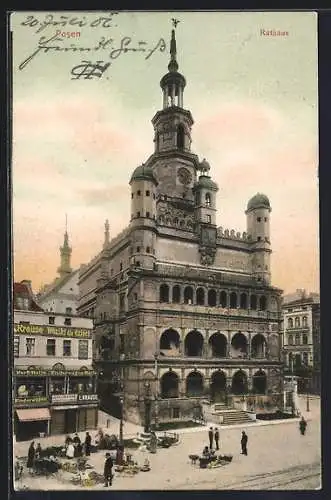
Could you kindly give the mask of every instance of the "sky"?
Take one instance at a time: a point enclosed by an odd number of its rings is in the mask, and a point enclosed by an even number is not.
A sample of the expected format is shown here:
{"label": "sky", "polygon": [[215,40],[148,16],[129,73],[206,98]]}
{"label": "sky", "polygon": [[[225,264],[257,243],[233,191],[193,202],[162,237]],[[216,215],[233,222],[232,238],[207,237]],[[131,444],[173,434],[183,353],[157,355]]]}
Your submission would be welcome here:
{"label": "sky", "polygon": [[[59,248],[63,241],[66,213],[74,268],[91,260],[101,249],[104,236],[104,221],[109,220],[111,238],[128,224],[130,216],[130,178],[132,171],[152,154],[154,149],[151,119],[162,106],[161,78],[168,70],[171,21],[174,17],[180,21],[176,29],[178,69],[185,77],[184,108],[190,110],[195,121],[192,131],[192,151],[211,164],[210,176],[219,184],[217,226],[245,232],[247,202],[257,191],[267,194],[271,202],[272,284],[288,293],[300,288],[319,292],[319,208],[318,195],[317,16],[311,12],[120,12],[111,16],[106,12],[39,12],[13,13],[10,20],[13,37],[13,156],[12,160],[14,280],[31,279],[34,291],[53,280],[60,262]],[[77,78],[83,60],[102,65],[111,62],[100,78]],[[131,37],[130,48],[144,47],[146,51],[128,51],[110,59],[110,50],[120,48],[124,37]],[[80,37],[55,36],[58,29],[65,33],[80,32]],[[74,24],[60,27],[61,15],[69,17]],[[282,36],[265,36],[266,30],[288,32]],[[96,48],[101,40],[104,48],[80,51],[72,48]],[[162,50],[161,38],[166,41],[166,49]],[[49,49],[37,49],[42,44]]]}

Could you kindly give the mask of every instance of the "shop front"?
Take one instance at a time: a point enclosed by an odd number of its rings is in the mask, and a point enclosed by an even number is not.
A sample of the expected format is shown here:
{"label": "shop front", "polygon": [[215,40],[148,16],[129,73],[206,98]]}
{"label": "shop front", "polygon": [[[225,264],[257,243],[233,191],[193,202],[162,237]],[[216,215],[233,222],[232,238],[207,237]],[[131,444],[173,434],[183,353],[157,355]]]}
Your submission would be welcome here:
{"label": "shop front", "polygon": [[60,434],[71,434],[88,430],[92,430],[97,428],[98,406],[96,405],[72,405],[68,406],[53,406],[51,410],[51,435]]}
{"label": "shop front", "polygon": [[41,437],[46,436],[49,432],[49,423],[51,416],[48,408],[21,408],[15,410],[14,421],[14,430],[16,437],[16,441],[23,441],[30,440]]}

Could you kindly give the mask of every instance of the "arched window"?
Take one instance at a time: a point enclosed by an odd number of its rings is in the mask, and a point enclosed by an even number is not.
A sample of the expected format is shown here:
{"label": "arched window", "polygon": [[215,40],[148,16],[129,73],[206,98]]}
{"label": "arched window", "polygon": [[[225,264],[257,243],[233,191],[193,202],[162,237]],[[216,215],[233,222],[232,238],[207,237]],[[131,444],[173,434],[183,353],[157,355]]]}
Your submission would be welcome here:
{"label": "arched window", "polygon": [[172,290],[172,302],[175,303],[179,303],[180,301],[180,287],[179,285],[175,285]]}
{"label": "arched window", "polygon": [[288,328],[293,328],[293,318],[288,318]]}
{"label": "arched window", "polygon": [[251,295],[250,300],[250,307],[252,310],[256,310],[257,308],[257,299],[256,295],[252,294],[254,295]]}
{"label": "arched window", "polygon": [[247,377],[244,371],[239,370],[233,375],[232,382],[232,393],[235,394],[246,394],[248,390]]}
{"label": "arched window", "polygon": [[180,337],[177,331],[171,328],[166,330],[162,333],[160,340],[160,345],[159,343],[160,350],[178,350],[180,342]]}
{"label": "arched window", "polygon": [[216,291],[212,289],[208,291],[208,305],[213,307],[216,306]]}
{"label": "arched window", "polygon": [[225,291],[221,291],[220,296],[220,304],[222,308],[226,308],[227,306],[227,293]]}
{"label": "arched window", "polygon": [[293,335],[288,335],[288,345],[293,345]]}
{"label": "arched window", "polygon": [[200,372],[194,371],[189,374],[186,379],[186,395],[190,397],[191,396],[199,396],[203,394],[203,377]]}
{"label": "arched window", "polygon": [[300,319],[301,318],[297,317],[295,319],[295,326],[296,328],[300,327]]}
{"label": "arched window", "polygon": [[240,308],[243,309],[247,309],[247,295],[246,293],[242,293],[240,296]]}
{"label": "arched window", "polygon": [[203,338],[202,334],[198,331],[197,330],[193,330],[187,334],[185,338],[184,343],[185,355],[191,357],[197,357],[202,356],[203,346],[204,341]]}
{"label": "arched window", "polygon": [[210,193],[206,193],[205,196],[205,203],[207,207],[210,207],[211,205],[211,197]]}
{"label": "arched window", "polygon": [[259,307],[261,311],[265,311],[266,309],[266,305],[267,303],[266,298],[265,296],[261,296],[259,302]]}
{"label": "arched window", "polygon": [[203,288],[199,287],[197,290],[196,295],[197,305],[204,305],[205,301],[205,293]]}
{"label": "arched window", "polygon": [[231,344],[231,357],[234,358],[244,358],[247,356],[248,346],[247,340],[245,336],[245,335],[240,332],[238,332],[232,337]]}
{"label": "arched window", "polygon": [[308,345],[308,336],[305,334],[303,334],[302,343],[306,345],[307,343]]}
{"label": "arched window", "polygon": [[300,345],[300,334],[296,334],[295,337],[295,345]]}
{"label": "arched window", "polygon": [[178,394],[179,382],[177,374],[173,372],[166,372],[161,378],[160,384],[161,386],[161,397],[164,398],[177,398]]}
{"label": "arched window", "polygon": [[257,334],[253,336],[251,343],[251,357],[254,358],[265,358],[266,354],[266,342],[265,337],[261,334]]}
{"label": "arched window", "polygon": [[237,308],[237,294],[234,292],[233,291],[230,295],[230,308],[235,309],[233,308]]}
{"label": "arched window", "polygon": [[183,125],[181,124],[179,124],[177,130],[177,148],[182,149],[184,149],[185,135],[185,130]]}
{"label": "arched window", "polygon": [[169,286],[166,284],[162,284],[160,287],[160,302],[169,302]]}
{"label": "arched window", "polygon": [[264,394],[266,393],[267,385],[267,378],[265,372],[262,370],[258,370],[253,376],[253,392],[257,394]]}
{"label": "arched window", "polygon": [[307,327],[307,316],[304,316],[302,319],[302,325],[303,327]]}
{"label": "arched window", "polygon": [[225,358],[227,355],[227,340],[225,336],[223,334],[219,333],[214,333],[209,339],[209,344],[211,351],[211,355],[213,358],[218,357]]}
{"label": "arched window", "polygon": [[193,304],[193,288],[189,286],[186,286],[184,290],[184,303],[187,304]]}

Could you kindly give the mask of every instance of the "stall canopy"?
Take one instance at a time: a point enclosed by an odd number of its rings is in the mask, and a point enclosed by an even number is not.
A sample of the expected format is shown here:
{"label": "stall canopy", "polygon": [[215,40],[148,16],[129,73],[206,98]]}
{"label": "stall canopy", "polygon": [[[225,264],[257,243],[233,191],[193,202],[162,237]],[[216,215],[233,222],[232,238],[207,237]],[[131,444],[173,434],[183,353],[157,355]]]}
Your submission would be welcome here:
{"label": "stall canopy", "polygon": [[17,415],[20,421],[25,421],[23,422],[31,421],[50,420],[51,418],[50,413],[48,408],[38,408],[34,409],[22,409],[16,410]]}

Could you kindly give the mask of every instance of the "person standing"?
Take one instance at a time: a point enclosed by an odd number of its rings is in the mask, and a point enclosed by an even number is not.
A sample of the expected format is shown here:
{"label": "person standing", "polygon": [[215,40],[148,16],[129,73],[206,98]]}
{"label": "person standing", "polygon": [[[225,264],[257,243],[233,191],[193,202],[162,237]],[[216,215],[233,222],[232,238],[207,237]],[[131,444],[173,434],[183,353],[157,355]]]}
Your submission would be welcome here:
{"label": "person standing", "polygon": [[36,459],[42,458],[41,457],[42,449],[40,443],[38,443],[35,451],[35,455]]}
{"label": "person standing", "polygon": [[216,451],[220,450],[219,449],[219,433],[218,428],[215,428],[215,432],[214,437],[215,441]]}
{"label": "person standing", "polygon": [[90,432],[86,432],[85,445],[85,452],[86,456],[90,456],[91,450],[91,437],[89,433]]}
{"label": "person standing", "polygon": [[32,469],[34,465],[35,455],[34,441],[32,441],[28,450],[28,457],[27,464],[27,468],[31,470]]}
{"label": "person standing", "polygon": [[303,415],[299,423],[299,427],[301,434],[301,435],[305,435],[307,424],[307,423],[304,418]]}
{"label": "person standing", "polygon": [[247,450],[248,437],[244,430],[243,432],[242,430],[241,444],[241,448],[242,450],[241,454],[248,455]]}
{"label": "person standing", "polygon": [[112,473],[113,461],[110,455],[110,453],[106,453],[106,458],[104,466],[104,473],[105,485],[103,486],[107,487],[112,485],[112,477],[113,477]]}
{"label": "person standing", "polygon": [[213,447],[214,434],[213,429],[211,426],[208,433],[209,439],[209,447],[211,451]]}

